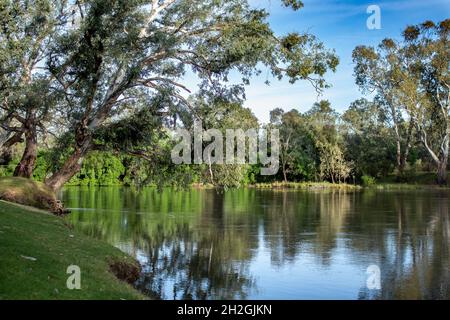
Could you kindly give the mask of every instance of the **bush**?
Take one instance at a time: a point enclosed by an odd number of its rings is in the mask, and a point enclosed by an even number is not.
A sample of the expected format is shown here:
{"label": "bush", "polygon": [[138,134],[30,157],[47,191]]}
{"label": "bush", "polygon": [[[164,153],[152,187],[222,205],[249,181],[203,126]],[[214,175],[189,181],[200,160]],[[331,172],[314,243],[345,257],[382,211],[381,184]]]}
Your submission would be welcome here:
{"label": "bush", "polygon": [[372,186],[376,184],[376,179],[374,177],[366,175],[365,175],[361,177],[362,183],[362,184],[364,187],[368,187]]}
{"label": "bush", "polygon": [[15,159],[7,165],[0,165],[0,177],[8,177],[12,176],[15,170],[15,168],[19,162],[19,160],[17,159]]}

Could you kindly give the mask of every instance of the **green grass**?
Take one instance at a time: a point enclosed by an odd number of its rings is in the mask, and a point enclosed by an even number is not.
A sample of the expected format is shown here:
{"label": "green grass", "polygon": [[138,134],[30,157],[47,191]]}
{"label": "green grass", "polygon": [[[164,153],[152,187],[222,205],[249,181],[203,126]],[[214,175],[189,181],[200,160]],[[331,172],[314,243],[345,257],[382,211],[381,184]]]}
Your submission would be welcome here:
{"label": "green grass", "polygon": [[[128,284],[117,279],[109,270],[109,261],[124,261],[128,263],[136,263],[131,258],[112,246],[84,235],[71,229],[64,220],[38,210],[0,201],[0,300],[24,299],[55,300],[79,300],[92,299],[96,300],[143,299],[142,295]],[[69,276],[66,272],[69,265],[78,265],[81,270],[81,290],[69,290],[65,284]],[[23,257],[33,257],[35,261]]]}
{"label": "green grass", "polygon": [[345,183],[339,184],[334,184],[326,182],[275,182],[273,183],[258,183],[252,186],[259,189],[302,189],[306,190],[317,189],[328,189],[349,190],[354,190],[362,188],[358,185],[344,184]]}
{"label": "green grass", "polygon": [[383,189],[411,189],[434,188],[445,188],[445,186],[441,186],[437,185],[437,177],[436,173],[432,172],[417,172],[417,173],[408,177],[406,182],[398,182],[398,177],[395,175],[390,175],[378,180],[374,188]]}

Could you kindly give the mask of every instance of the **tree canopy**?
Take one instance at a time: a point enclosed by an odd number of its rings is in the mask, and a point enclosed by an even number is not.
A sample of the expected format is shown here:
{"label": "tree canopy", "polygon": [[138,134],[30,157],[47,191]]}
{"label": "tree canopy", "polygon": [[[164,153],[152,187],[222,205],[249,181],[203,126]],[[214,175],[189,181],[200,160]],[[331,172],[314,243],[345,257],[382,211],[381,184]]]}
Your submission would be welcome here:
{"label": "tree canopy", "polygon": [[[334,182],[357,180],[366,175],[377,177],[386,176],[395,170],[399,179],[407,179],[408,171],[420,158],[438,168],[438,183],[446,183],[449,151],[449,20],[436,23],[429,21],[405,29],[401,40],[385,39],[376,47],[361,45],[354,49],[353,56],[356,83],[364,94],[376,93],[373,101],[358,98],[340,115],[327,100],[318,101],[304,114],[295,109],[286,112],[280,106],[272,111],[270,124],[261,125],[249,109],[244,108],[246,86],[267,69],[274,80],[286,79],[293,85],[301,81],[311,84],[311,90],[320,93],[331,85],[325,79],[327,73],[335,71],[339,62],[338,56],[311,33],[294,31],[283,35],[275,33],[268,22],[269,13],[263,9],[255,9],[250,1],[236,0],[75,0],[36,0],[22,1],[0,0],[0,164],[5,172],[24,177],[38,177],[56,192],[67,182],[93,177],[90,181],[98,181],[98,172],[111,170],[123,181],[137,180],[141,183],[152,183],[156,180],[200,180],[219,185],[236,186],[243,182],[256,181],[257,166],[231,165],[175,168],[170,160],[171,138],[170,130],[182,127],[191,130],[195,121],[201,120],[205,130],[214,128],[224,133],[227,128],[280,130],[282,171],[275,179],[292,180],[328,180]],[[288,10],[302,10],[304,2],[282,0],[281,4]]]}

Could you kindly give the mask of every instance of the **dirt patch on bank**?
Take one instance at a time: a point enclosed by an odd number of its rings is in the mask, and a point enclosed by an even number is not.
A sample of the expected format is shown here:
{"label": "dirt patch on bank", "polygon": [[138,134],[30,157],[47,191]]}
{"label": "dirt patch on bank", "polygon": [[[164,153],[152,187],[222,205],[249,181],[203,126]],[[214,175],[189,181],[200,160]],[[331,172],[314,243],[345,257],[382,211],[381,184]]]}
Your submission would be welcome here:
{"label": "dirt patch on bank", "polygon": [[137,261],[133,262],[129,261],[109,260],[109,270],[120,280],[132,285],[138,280],[142,269],[140,265]]}

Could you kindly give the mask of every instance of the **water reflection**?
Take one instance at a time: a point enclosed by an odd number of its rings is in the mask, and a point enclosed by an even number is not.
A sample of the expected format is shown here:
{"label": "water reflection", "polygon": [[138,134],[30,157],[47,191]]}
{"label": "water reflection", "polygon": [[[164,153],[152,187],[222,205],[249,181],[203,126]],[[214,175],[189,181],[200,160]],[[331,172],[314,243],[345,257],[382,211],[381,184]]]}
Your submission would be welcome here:
{"label": "water reflection", "polygon": [[[151,297],[161,299],[450,299],[449,193],[445,191],[390,192],[370,191],[348,193],[333,191],[308,192],[278,191],[245,189],[221,193],[211,190],[195,190],[180,192],[164,190],[161,194],[151,188],[140,192],[124,188],[67,188],[63,194],[63,201],[74,210],[70,218],[77,227],[94,236],[104,239],[138,258],[144,267],[142,276],[136,286]],[[366,289],[367,267],[374,264],[381,268],[382,289],[378,291]]]}

